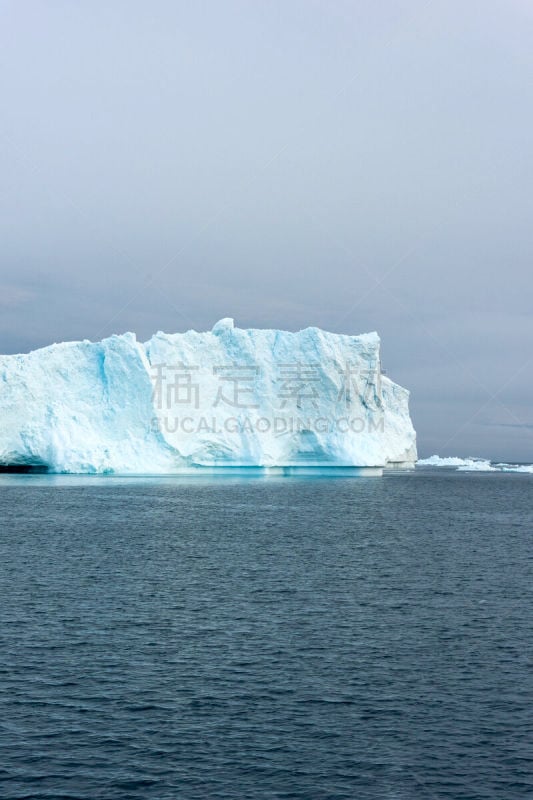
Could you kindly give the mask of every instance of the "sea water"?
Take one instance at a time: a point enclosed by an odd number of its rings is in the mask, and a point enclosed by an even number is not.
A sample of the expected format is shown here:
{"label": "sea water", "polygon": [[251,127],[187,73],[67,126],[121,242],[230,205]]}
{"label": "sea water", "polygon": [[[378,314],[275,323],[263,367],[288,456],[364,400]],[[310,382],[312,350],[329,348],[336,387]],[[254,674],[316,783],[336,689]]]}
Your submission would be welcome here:
{"label": "sea water", "polygon": [[430,469],[386,474],[382,477],[127,479],[0,475],[0,798],[115,800],[263,800],[297,798],[304,800],[431,798],[522,800],[533,792],[531,764],[533,528],[533,476],[525,474],[462,473]]}

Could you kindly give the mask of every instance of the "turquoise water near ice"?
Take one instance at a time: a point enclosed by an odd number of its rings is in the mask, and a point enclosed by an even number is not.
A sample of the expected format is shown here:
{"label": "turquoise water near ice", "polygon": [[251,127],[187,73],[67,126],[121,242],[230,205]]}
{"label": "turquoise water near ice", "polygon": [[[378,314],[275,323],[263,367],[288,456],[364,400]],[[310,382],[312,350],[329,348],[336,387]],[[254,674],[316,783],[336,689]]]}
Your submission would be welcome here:
{"label": "turquoise water near ice", "polygon": [[533,478],[529,475],[461,473],[427,469],[375,478],[90,478],[40,475],[0,477],[0,798],[13,799],[132,800],[300,798],[304,800],[430,798],[521,800],[533,794],[531,763],[533,528]]}

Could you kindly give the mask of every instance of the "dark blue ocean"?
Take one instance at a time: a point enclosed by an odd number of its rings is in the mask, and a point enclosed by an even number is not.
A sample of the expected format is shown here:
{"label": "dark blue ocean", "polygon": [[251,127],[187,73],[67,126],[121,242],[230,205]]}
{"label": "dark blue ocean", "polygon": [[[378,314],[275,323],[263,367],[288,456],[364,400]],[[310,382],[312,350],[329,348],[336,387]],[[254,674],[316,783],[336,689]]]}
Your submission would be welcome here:
{"label": "dark blue ocean", "polygon": [[72,478],[0,476],[0,795],[3,800],[282,800],[436,800],[521,800],[533,796],[533,475],[425,470],[376,478],[164,479]]}

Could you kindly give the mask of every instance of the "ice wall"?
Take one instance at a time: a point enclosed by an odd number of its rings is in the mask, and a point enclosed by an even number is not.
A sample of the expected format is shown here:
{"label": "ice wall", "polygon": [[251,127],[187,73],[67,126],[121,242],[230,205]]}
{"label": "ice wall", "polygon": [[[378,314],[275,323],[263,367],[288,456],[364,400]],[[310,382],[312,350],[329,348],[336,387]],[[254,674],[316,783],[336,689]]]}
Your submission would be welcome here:
{"label": "ice wall", "polygon": [[412,464],[416,459],[416,438],[408,409],[408,392],[381,374],[380,343],[377,333],[349,336],[308,328],[297,333],[275,330],[238,329],[226,318],[205,333],[157,334],[143,345],[130,333],[93,343],[88,341],[57,344],[23,355],[0,356],[0,464],[46,465],[51,471],[91,473],[110,472],[148,474],[175,473],[197,467],[246,466],[384,466],[391,463]]}

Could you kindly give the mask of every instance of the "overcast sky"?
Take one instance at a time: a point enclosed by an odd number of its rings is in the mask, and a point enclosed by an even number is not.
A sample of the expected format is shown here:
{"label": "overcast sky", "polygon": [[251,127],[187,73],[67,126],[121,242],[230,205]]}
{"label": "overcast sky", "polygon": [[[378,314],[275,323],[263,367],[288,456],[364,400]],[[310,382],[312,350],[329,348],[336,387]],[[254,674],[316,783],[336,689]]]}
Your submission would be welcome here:
{"label": "overcast sky", "polygon": [[238,326],[298,328],[314,325],[342,333],[380,332],[388,376],[409,387],[420,452],[533,460],[533,146],[533,5],[530,0],[363,0],[264,0],[195,2],[119,0],[0,0],[0,353],[19,352],[67,339],[94,339],[132,329],[143,341],[157,330],[207,329],[220,317],[233,316]]}

